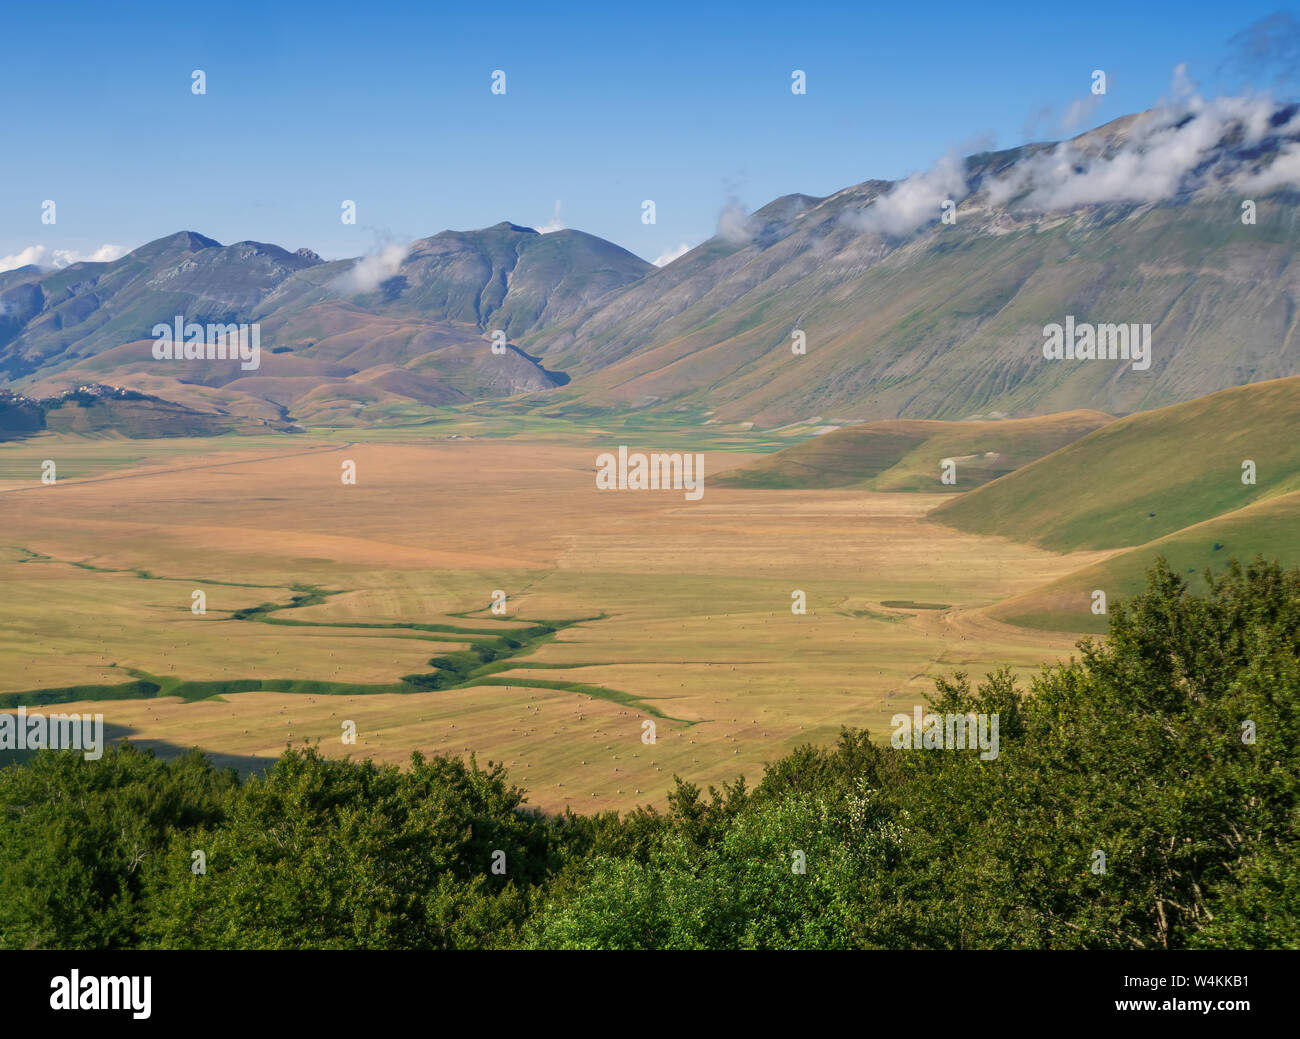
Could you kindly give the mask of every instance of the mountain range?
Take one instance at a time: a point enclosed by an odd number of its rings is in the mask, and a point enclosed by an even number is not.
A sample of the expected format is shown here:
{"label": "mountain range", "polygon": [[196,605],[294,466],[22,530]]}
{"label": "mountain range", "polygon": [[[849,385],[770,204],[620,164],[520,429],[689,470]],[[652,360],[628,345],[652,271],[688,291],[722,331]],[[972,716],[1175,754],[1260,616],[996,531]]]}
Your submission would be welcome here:
{"label": "mountain range", "polygon": [[[825,197],[789,194],[749,214],[729,205],[714,237],[660,269],[613,243],[572,229],[546,233],[509,223],[386,246],[362,258],[326,262],[311,251],[248,241],[227,245],[188,230],[150,243],[110,263],[82,262],[54,271],[29,266],[0,273],[0,379],[33,399],[91,383],[120,386],[201,412],[287,428],[293,423],[348,425],[412,419],[440,407],[515,396],[576,416],[643,410],[769,427],[816,417],[826,428],[887,419],[997,419],[1076,411],[1123,415],[1185,401],[1227,388],[1296,374],[1297,304],[1300,300],[1300,106],[1230,98],[1172,106],[1117,120],[1070,140],[942,159],[934,168],[897,182],[871,179]],[[262,357],[255,372],[226,361],[155,361],[150,329],[179,315],[196,322],[260,324]],[[1150,324],[1151,365],[1142,371],[1122,362],[1049,361],[1042,356],[1043,327],[1070,317],[1080,322]],[[493,333],[504,333],[504,352],[492,351]]]}

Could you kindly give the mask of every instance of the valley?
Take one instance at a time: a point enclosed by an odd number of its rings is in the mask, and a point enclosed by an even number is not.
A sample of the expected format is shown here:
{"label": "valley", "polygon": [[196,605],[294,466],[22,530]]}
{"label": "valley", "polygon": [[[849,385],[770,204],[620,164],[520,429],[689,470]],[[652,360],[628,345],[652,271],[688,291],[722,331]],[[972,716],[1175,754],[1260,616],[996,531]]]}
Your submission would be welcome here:
{"label": "valley", "polygon": [[[801,743],[832,744],[843,725],[885,734],[889,716],[922,701],[939,677],[1011,667],[1023,675],[1070,655],[1079,636],[1107,630],[1098,595],[1122,603],[1159,554],[1196,587],[1203,569],[1261,555],[1295,566],[1300,460],[1291,432],[1300,402],[1295,360],[1297,207],[1285,173],[1300,142],[1300,107],[1262,97],[1126,115],[1071,138],[944,160],[951,184],[933,206],[912,204],[935,187],[924,172],[900,181],[866,180],[823,197],[791,193],[719,224],[717,234],[659,266],[593,234],[505,222],[384,245],[350,260],[179,230],[112,259],[0,271],[0,668],[0,701],[102,704],[112,734],[170,753],[193,746],[247,772],[306,739],[328,753],[402,762],[415,750],[503,760],[541,808],[621,808],[661,802],[675,773],[708,784],[755,776]],[[256,356],[155,351],[157,324],[249,329]],[[1131,196],[1103,190],[1113,172],[1173,144],[1179,154],[1162,191]],[[1119,327],[1143,329],[1143,357],[1078,363],[1073,335],[1096,324],[1112,347]],[[1070,349],[1043,350],[1063,314]],[[1230,188],[1258,194],[1247,222]],[[934,216],[949,190],[952,221]]]}
{"label": "valley", "polygon": [[[830,743],[844,724],[883,732],[897,707],[922,703],[936,675],[1013,665],[1028,670],[1071,653],[1072,635],[1014,627],[987,618],[985,608],[1106,558],[1109,552],[1058,553],[943,527],[926,519],[941,494],[741,489],[712,486],[694,503],[674,492],[602,493],[595,487],[594,460],[613,439],[570,431],[545,437],[434,439],[411,430],[130,442],[47,435],[0,449],[0,577],[7,592],[0,607],[0,693],[16,703],[92,696],[111,734],[169,753],[197,745],[220,763],[251,770],[305,739],[326,752],[401,762],[414,750],[505,760],[541,808],[622,808],[661,801],[675,772],[715,784],[750,775],[803,742]],[[759,453],[708,447],[709,474],[756,461]],[[54,487],[39,484],[41,459],[76,458]],[[340,483],[340,462],[355,461],[357,485]],[[489,610],[496,589],[507,593],[505,618]],[[341,743],[343,720],[357,723],[357,744]],[[806,616],[790,611],[795,590],[806,594]],[[190,612],[195,590],[206,595],[206,615]],[[656,726],[655,744],[641,743],[645,720]],[[645,447],[689,440],[685,430]]]}

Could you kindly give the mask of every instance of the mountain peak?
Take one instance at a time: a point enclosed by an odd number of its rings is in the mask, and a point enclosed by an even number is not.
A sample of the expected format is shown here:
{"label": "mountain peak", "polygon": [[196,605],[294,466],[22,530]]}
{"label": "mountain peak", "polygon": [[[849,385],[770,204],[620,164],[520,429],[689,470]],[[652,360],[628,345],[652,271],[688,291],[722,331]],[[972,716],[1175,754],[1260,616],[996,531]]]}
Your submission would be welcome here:
{"label": "mountain peak", "polygon": [[520,233],[533,234],[541,234],[537,230],[531,227],[515,224],[509,221],[501,221],[487,230],[507,230]]}
{"label": "mountain peak", "polygon": [[195,252],[205,249],[222,247],[220,242],[193,231],[183,230],[147,243],[128,254],[141,258],[150,258],[170,252]]}

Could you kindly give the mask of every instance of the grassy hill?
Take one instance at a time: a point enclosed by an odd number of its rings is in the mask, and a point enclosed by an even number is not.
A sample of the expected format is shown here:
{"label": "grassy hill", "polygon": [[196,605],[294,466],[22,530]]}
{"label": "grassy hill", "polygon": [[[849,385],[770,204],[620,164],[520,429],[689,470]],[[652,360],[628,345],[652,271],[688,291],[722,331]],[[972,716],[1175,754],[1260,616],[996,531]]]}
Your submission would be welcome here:
{"label": "grassy hill", "polygon": [[[798,444],[720,478],[715,482],[735,487],[793,489],[857,488],[886,491],[963,491],[985,484],[1086,435],[1112,421],[1112,417],[1096,411],[1074,411],[1061,414],[1015,420],[957,422],[930,420],[877,421],[843,429]],[[951,458],[956,464],[956,485],[940,483],[940,462]]]}
{"label": "grassy hill", "polygon": [[1184,529],[1150,543],[1127,551],[1025,594],[1007,600],[988,611],[992,617],[1022,626],[1047,630],[1105,632],[1109,623],[1106,616],[1091,613],[1093,590],[1104,590],[1109,602],[1133,596],[1143,589],[1145,571],[1159,554],[1199,592],[1205,588],[1203,576],[1208,567],[1220,573],[1228,560],[1234,557],[1244,563],[1259,555],[1291,567],[1300,562],[1300,492],[1292,492]]}
{"label": "grassy hill", "polygon": [[[1118,549],[1111,557],[998,604],[987,612],[998,620],[1046,630],[1105,631],[1107,616],[1092,613],[1092,592],[1104,590],[1109,604],[1137,593],[1152,562],[1161,555],[1197,589],[1207,568],[1221,570],[1231,557],[1246,562],[1259,555],[1292,567],[1300,562],[1300,444],[1295,439],[1294,417],[1300,413],[1300,378],[1289,378],[1222,391],[1201,399],[1116,420],[1017,471],[941,505],[930,513],[931,519],[970,533],[997,535],[1059,551]],[[1242,461],[1255,462],[1257,483],[1242,484]]]}
{"label": "grassy hill", "polygon": [[[1300,412],[1300,376],[1225,390],[1194,401],[1129,416],[1104,426],[1048,456],[934,510],[933,519],[969,532],[1002,535],[1060,551],[1138,546],[1300,488],[1300,438],[1296,437],[1295,418]],[[1242,463],[1249,459],[1256,464],[1256,484],[1242,484]]]}

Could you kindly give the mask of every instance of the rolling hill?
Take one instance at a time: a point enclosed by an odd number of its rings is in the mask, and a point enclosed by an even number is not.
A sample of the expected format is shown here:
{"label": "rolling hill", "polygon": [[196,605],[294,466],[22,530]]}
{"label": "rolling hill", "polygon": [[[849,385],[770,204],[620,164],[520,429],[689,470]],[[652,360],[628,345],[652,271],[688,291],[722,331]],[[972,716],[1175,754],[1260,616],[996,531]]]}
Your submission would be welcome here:
{"label": "rolling hill", "polygon": [[[1105,631],[1106,616],[1092,613],[1092,592],[1102,590],[1110,601],[1142,589],[1146,571],[1157,556],[1164,555],[1174,569],[1198,587],[1207,568],[1221,570],[1232,557],[1246,564],[1258,555],[1290,567],[1300,564],[1300,447],[1295,436],[1295,420],[1300,411],[1300,377],[1229,389],[1197,400],[1117,420],[1018,470],[939,506],[930,513],[930,519],[967,532],[997,535],[1063,552],[1085,549],[1118,549],[1110,558],[1003,602],[987,611],[995,618],[1026,626],[1060,630]],[[1243,483],[1245,461],[1254,462],[1256,483]]]}
{"label": "rolling hill", "polygon": [[[1056,450],[1113,420],[1101,412],[1080,411],[1042,417],[999,421],[953,422],[930,420],[886,420],[846,428],[803,442],[720,477],[714,482],[735,487],[803,489],[852,487],[883,491],[964,491],[988,482]],[[947,458],[955,463],[955,484],[945,485],[940,480],[940,463]]]}
{"label": "rolling hill", "polygon": [[[1300,443],[1295,434],[1296,415],[1300,415],[1300,376],[1225,390],[1197,400],[1119,419],[1000,479],[940,506],[931,514],[934,519],[966,531],[1011,537],[1058,551],[1115,548],[1142,545],[1200,523],[1300,489]],[[1255,484],[1243,483],[1243,463],[1255,464]]]}
{"label": "rolling hill", "polygon": [[135,391],[101,385],[84,385],[53,397],[37,399],[7,394],[0,395],[0,441],[21,439],[44,431],[92,436],[124,436],[130,438],[151,438],[212,436],[228,433],[298,432],[298,428],[289,423],[269,418],[233,414],[219,407],[196,408]]}
{"label": "rolling hill", "polygon": [[1092,592],[1104,590],[1109,601],[1135,595],[1145,587],[1145,573],[1159,555],[1195,589],[1203,589],[1206,569],[1221,573],[1231,558],[1245,564],[1259,556],[1291,568],[1300,564],[1300,492],[1292,492],[1255,503],[1244,508],[1180,530],[1141,546],[1123,551],[1102,562],[1002,602],[986,611],[994,618],[1022,626],[1049,630],[1106,632],[1107,616],[1092,613]]}

